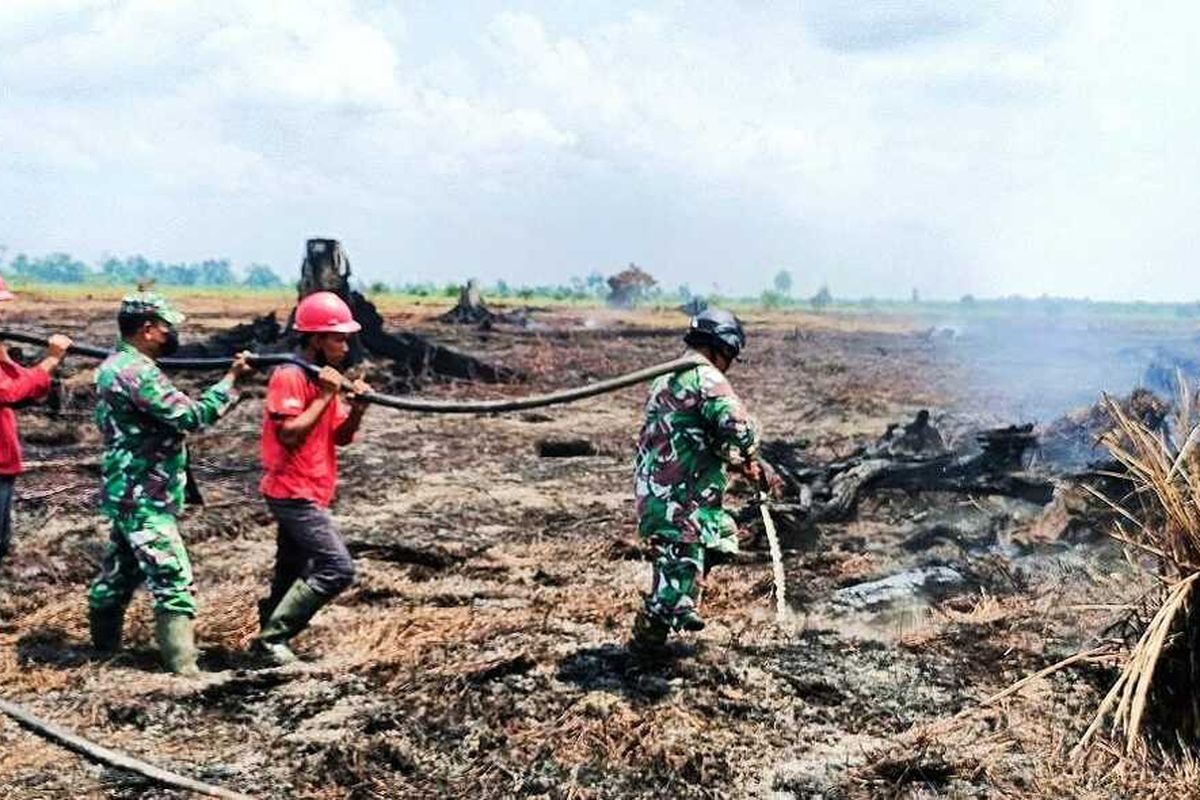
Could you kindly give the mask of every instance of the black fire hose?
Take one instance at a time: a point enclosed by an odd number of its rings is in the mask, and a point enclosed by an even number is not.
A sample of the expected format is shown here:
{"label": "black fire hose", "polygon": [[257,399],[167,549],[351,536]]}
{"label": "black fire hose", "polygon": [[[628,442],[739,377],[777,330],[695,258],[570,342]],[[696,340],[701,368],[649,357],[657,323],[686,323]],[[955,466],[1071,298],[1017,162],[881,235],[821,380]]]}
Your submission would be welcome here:
{"label": "black fire hose", "polygon": [[19,724],[40,736],[96,762],[115,768],[133,772],[161,785],[227,800],[254,800],[249,796],[199,781],[158,767],[124,753],[94,743],[63,727],[41,719],[19,705],[0,699],[0,712],[10,717]]}
{"label": "black fire hose", "polygon": [[[227,369],[231,366],[233,359],[229,357],[194,357],[190,358],[159,358],[157,362],[164,370],[218,370]],[[292,354],[267,354],[265,355],[253,355],[250,360],[251,365],[257,368],[273,366],[286,363],[295,363],[301,366],[310,366]],[[12,331],[0,331],[0,339],[38,346],[48,346],[48,338],[25,333]],[[73,343],[68,349],[67,353],[102,360],[112,355],[113,351],[98,347]]]}
{"label": "black fire hose", "polygon": [[[357,396],[364,402],[404,411],[440,414],[464,414],[512,412],[572,402],[621,389],[664,375],[709,363],[701,355],[693,353],[682,357],[608,379],[570,389],[512,399],[469,401],[443,401],[404,397],[371,392]],[[163,358],[156,361],[165,370],[213,370],[228,369],[234,359],[226,357],[207,357],[203,358]],[[314,377],[320,372],[318,367],[292,354],[250,355],[249,364],[257,368],[293,363]],[[43,346],[49,343],[46,338],[20,332],[0,331],[0,339]],[[81,344],[72,344],[67,353],[100,359],[107,358],[112,351]]]}

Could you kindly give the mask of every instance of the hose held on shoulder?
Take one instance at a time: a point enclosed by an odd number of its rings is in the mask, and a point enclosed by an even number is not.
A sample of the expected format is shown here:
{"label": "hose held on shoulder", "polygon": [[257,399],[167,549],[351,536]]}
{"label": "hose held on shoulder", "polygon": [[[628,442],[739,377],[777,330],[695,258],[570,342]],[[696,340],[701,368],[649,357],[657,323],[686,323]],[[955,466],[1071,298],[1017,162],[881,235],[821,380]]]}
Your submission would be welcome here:
{"label": "hose held on shoulder", "polygon": [[[364,402],[404,411],[435,414],[479,414],[513,412],[573,402],[615,391],[668,374],[689,369],[709,363],[701,355],[692,353],[682,357],[586,385],[543,394],[508,399],[465,401],[445,401],[399,396],[373,392],[357,395]],[[159,358],[157,362],[164,370],[227,370],[233,361],[226,357],[179,358]],[[320,368],[292,354],[254,354],[248,359],[252,367],[261,368],[286,364],[296,365],[315,378]],[[44,346],[48,343],[46,338],[17,331],[0,331],[0,340]],[[112,354],[110,350],[82,344],[72,344],[67,353],[102,360]]]}

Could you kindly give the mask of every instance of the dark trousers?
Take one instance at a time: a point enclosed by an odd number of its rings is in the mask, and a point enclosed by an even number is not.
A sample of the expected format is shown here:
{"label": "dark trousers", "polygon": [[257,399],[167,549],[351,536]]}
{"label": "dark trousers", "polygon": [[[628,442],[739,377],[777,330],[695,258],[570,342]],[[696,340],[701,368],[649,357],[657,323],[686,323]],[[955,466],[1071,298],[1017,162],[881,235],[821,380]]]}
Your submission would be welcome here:
{"label": "dark trousers", "polygon": [[337,531],[329,511],[308,500],[264,498],[278,525],[276,563],[269,597],[259,605],[264,617],[268,617],[278,603],[297,579],[303,579],[315,593],[327,598],[334,596],[350,585],[354,577],[354,565],[348,549]]}
{"label": "dark trousers", "polygon": [[12,528],[11,519],[15,480],[14,476],[0,476],[0,562],[2,562],[9,549]]}

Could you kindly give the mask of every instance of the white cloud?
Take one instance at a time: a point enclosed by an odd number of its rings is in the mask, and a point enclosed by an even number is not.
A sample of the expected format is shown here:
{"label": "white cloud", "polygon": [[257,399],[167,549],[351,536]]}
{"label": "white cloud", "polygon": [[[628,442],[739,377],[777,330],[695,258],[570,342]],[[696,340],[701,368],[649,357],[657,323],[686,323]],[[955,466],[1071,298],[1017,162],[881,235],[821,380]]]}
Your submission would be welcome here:
{"label": "white cloud", "polygon": [[[756,291],[782,265],[798,271],[803,290],[829,280],[837,293],[902,295],[917,284],[925,295],[1002,292],[1161,296],[1189,290],[1199,167],[1200,115],[1193,107],[1197,13],[1188,6],[1104,2],[898,3],[811,1],[797,7],[723,2],[638,9],[524,6],[524,10],[407,7],[365,0],[297,2],[11,1],[0,6],[0,174],[14,190],[0,205],[0,238],[12,247],[41,251],[74,247],[82,254],[161,248],[168,257],[210,256],[210,228],[222,230],[222,255],[287,264],[308,232],[342,233],[358,266],[376,277],[446,279],[446,269],[541,282],[637,259],[667,282]],[[102,197],[135,197],[142,224],[114,220]],[[190,233],[189,214],[207,221]]]}

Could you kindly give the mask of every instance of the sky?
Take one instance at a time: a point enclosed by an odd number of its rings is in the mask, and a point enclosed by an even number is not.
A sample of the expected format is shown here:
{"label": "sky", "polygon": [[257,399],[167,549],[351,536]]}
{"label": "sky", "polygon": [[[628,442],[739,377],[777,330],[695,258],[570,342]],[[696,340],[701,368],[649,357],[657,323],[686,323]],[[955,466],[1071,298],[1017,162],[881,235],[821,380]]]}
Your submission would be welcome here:
{"label": "sky", "polygon": [[837,297],[944,297],[1048,294],[1099,299],[1196,300],[1200,225],[1200,5],[1185,2],[880,0],[706,0],[702,2],[383,2],[379,0],[2,0],[0,21],[0,246],[35,255],[63,251],[87,260],[136,254],[172,262],[224,257],[293,274],[308,236],[339,237],[363,280],[552,284],[637,262],[670,289],[684,283],[697,293],[758,294],[782,268],[792,272],[797,295],[827,284]]}

